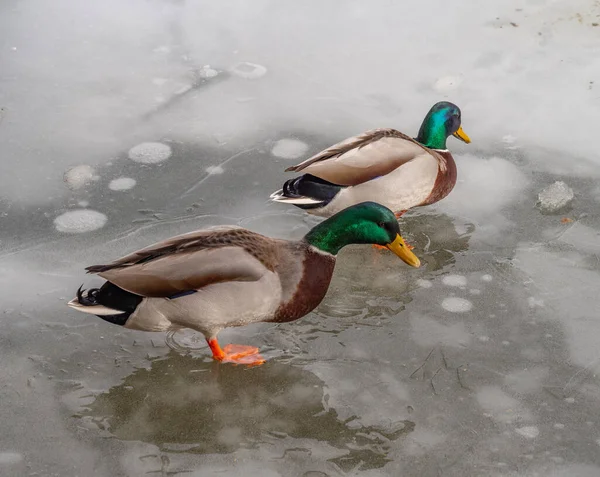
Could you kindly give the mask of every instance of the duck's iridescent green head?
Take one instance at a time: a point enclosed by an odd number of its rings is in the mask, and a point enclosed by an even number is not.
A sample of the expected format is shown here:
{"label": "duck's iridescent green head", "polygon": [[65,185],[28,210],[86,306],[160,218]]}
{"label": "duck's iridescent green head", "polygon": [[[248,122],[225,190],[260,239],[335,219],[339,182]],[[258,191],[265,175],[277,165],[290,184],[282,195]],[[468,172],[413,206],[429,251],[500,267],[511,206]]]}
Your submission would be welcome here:
{"label": "duck's iridescent green head", "polygon": [[446,140],[448,136],[452,135],[468,144],[471,142],[467,134],[462,130],[461,123],[461,111],[457,106],[449,102],[437,102],[430,110],[423,121],[416,140],[427,147],[434,149],[446,149]]}
{"label": "duck's iridescent green head", "polygon": [[339,212],[312,229],[304,238],[308,243],[325,252],[335,255],[345,246],[351,244],[375,244],[387,247],[406,263],[414,267],[420,267],[420,261],[406,245],[400,234],[398,222],[393,212],[388,208],[373,202],[364,202],[347,208]]}

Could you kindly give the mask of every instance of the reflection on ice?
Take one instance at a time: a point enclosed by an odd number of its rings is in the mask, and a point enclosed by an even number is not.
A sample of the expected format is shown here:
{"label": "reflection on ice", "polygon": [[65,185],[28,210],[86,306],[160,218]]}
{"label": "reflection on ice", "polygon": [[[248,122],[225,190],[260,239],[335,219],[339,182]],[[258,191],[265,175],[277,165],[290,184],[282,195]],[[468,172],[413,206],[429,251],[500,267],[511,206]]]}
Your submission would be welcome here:
{"label": "reflection on ice", "polygon": [[141,369],[126,377],[122,383],[101,394],[79,414],[80,419],[90,420],[120,439],[139,441],[155,444],[165,451],[182,449],[192,453],[226,453],[282,439],[298,439],[315,440],[310,446],[319,446],[321,442],[342,450],[332,461],[345,470],[358,466],[363,469],[382,467],[389,460],[386,456],[392,442],[402,438],[413,430],[415,424],[407,420],[398,422],[388,429],[371,426],[358,426],[339,419],[335,410],[324,405],[323,383],[313,374],[295,367],[271,362],[258,368],[249,369],[239,366],[224,366],[218,363],[205,363],[194,358],[171,353],[167,357],[154,360],[149,369]]}

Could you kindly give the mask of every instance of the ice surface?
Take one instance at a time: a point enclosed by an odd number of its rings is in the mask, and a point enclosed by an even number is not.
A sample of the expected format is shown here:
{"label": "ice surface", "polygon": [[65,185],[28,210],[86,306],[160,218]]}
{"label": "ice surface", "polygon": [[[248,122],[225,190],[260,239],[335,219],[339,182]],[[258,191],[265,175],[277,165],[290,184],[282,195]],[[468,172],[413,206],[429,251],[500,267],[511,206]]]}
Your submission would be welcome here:
{"label": "ice surface", "polygon": [[[577,253],[570,255],[556,251],[530,247],[529,244],[524,244],[517,251],[515,258],[520,270],[526,272],[543,297],[545,306],[533,308],[536,312],[543,313],[551,307],[555,312],[556,319],[563,324],[567,342],[570,349],[570,359],[579,365],[591,370],[598,369],[600,361],[600,350],[597,345],[600,334],[600,322],[594,318],[596,314],[596,299],[589,296],[590,290],[600,285],[600,277],[597,270],[589,270],[589,263],[595,261],[595,257],[590,260],[588,256]],[[588,372],[582,372],[584,377]],[[567,292],[560,292],[566,288]]]}
{"label": "ice surface", "polygon": [[435,206],[438,210],[456,217],[463,217],[476,224],[475,236],[479,239],[487,242],[501,240],[503,231],[510,226],[510,221],[507,217],[506,211],[520,200],[529,182],[522,170],[508,160],[500,157],[483,158],[468,154],[454,157],[460,172],[456,186],[450,195]]}
{"label": "ice surface", "polygon": [[296,159],[304,156],[308,149],[308,145],[301,141],[294,139],[289,139],[281,139],[277,141],[271,151],[274,156],[287,159]]}
{"label": "ice surface", "polygon": [[463,78],[459,76],[445,76],[436,80],[434,84],[434,89],[441,93],[447,93],[451,92],[459,87],[463,80]]}
{"label": "ice surface", "polygon": [[126,177],[119,177],[121,178],[113,179],[109,184],[109,189],[116,191],[123,191],[132,189],[136,185],[137,181],[135,179]]}
{"label": "ice surface", "polygon": [[[364,128],[387,125],[415,134],[426,108],[441,97],[457,102],[462,108],[466,131],[479,142],[496,141],[507,135],[518,136],[521,147],[544,147],[544,157],[540,164],[550,169],[562,166],[573,175],[581,164],[565,159],[569,154],[595,164],[598,160],[585,127],[572,128],[572,124],[592,124],[596,116],[594,73],[597,69],[597,6],[583,0],[546,3],[497,2],[489,10],[464,14],[467,2],[454,9],[441,3],[434,18],[426,5],[416,5],[400,29],[391,18],[405,18],[405,5],[395,4],[366,11],[357,2],[346,8],[297,4],[273,10],[265,0],[255,10],[237,1],[234,6],[180,2],[145,3],[138,1],[126,5],[110,0],[85,9],[74,0],[60,0],[69,15],[45,24],[45,36],[32,39],[24,33],[22,26],[55,14],[54,6],[34,3],[3,11],[2,26],[10,46],[3,50],[3,72],[21,80],[3,84],[7,99],[0,129],[4,145],[0,189],[27,202],[40,202],[61,179],[57,170],[71,162],[70,150],[89,155],[90,163],[103,162],[131,138],[122,136],[145,133],[150,129],[186,137],[210,137],[213,131],[240,139],[276,123],[309,125],[319,131],[327,126],[345,133],[360,132]],[[170,115],[153,118],[153,124],[139,124],[136,119],[151,110],[156,88],[147,78],[189,79],[209,63],[211,69],[224,69],[246,61],[267,65],[273,74],[235,88],[227,84],[214,94],[197,93],[175,106]],[[31,185],[18,186],[7,179],[18,167],[17,160],[29,168],[42,167],[41,178]],[[435,33],[434,42],[412,45],[424,28]],[[381,61],[396,56],[398,43],[412,46],[402,53],[403,62]],[[438,53],[441,42],[450,51],[464,51],[460,58]],[[288,18],[295,18],[294,28],[286,29],[285,39],[278,37]],[[385,108],[373,107],[373,95],[383,94]],[[57,66],[51,74],[43,62],[54,56]],[[115,87],[94,87],[98,79],[108,79]],[[234,99],[243,95],[257,100],[241,104]],[[570,100],[556,105],[547,98],[566,97]],[[468,149],[455,141],[449,147],[460,152]],[[54,161],[36,161],[50,150]],[[46,94],[48,83],[53,82],[53,95]],[[141,55],[138,40],[147,47]],[[91,25],[87,20],[90,15],[97,20]]]}
{"label": "ice surface", "polygon": [[7,451],[2,451],[4,452],[0,452],[0,465],[9,465],[16,464],[22,461],[23,459],[23,455],[19,453],[15,452]]}
{"label": "ice surface", "polygon": [[152,142],[145,142],[147,143],[142,143],[135,146],[129,150],[129,158],[134,161],[145,164],[153,164],[162,162],[170,158],[172,152],[170,146],[162,143]]}
{"label": "ice surface", "polygon": [[542,190],[538,195],[538,199],[536,206],[544,213],[556,213],[568,207],[574,199],[574,192],[564,181],[557,181]]}
{"label": "ice surface", "polygon": [[97,211],[86,209],[79,209],[77,210],[72,210],[64,213],[54,219],[54,225],[59,232],[68,233],[85,233],[93,231],[103,227],[107,221],[107,216]]}
{"label": "ice surface", "polygon": [[[192,2],[180,0],[77,2],[76,0],[0,2],[0,65],[0,301],[3,305],[0,335],[0,450],[19,455],[20,462],[2,465],[1,475],[172,475],[186,471],[189,475],[354,476],[599,476],[600,325],[598,325],[600,159],[595,142],[600,64],[599,5],[588,0],[494,1],[477,10],[471,2],[315,2],[271,1]],[[402,219],[402,229],[424,263],[417,271],[365,245],[342,250],[325,302],[301,321],[226,330],[221,340],[260,346],[270,360],[267,366],[251,369],[211,363],[203,343],[192,357],[166,346],[163,334],[139,333],[69,310],[65,305],[80,285],[98,287],[101,279],[84,274],[84,266],[119,257],[164,238],[214,224],[239,224],[281,238],[298,238],[319,221],[295,208],[268,204],[268,194],[291,176],[283,168],[346,137],[377,127],[393,127],[414,137],[426,111],[440,99],[459,104],[470,146],[449,137],[448,146],[457,161],[458,183],[450,196],[435,206],[413,210]],[[540,214],[533,205],[540,191],[560,179],[578,194],[567,217]],[[124,177],[138,180],[130,193],[110,192],[109,180]],[[151,141],[151,146],[130,161],[129,148]],[[536,427],[535,439],[516,431]],[[106,224],[100,233],[70,233],[94,228]]]}
{"label": "ice surface", "polygon": [[512,397],[497,387],[493,386],[485,386],[478,390],[476,394],[476,398],[483,411],[491,418],[500,423],[508,424],[516,421],[527,420],[531,419],[531,413],[516,399]]}

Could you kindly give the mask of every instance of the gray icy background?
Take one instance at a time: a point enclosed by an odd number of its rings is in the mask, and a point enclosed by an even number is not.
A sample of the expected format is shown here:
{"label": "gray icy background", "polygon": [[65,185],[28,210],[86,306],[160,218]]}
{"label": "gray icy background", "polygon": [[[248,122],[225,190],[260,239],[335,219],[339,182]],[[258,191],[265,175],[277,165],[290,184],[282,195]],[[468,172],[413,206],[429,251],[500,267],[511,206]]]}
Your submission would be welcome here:
{"label": "gray icy background", "polygon": [[[600,476],[600,323],[598,311],[600,280],[599,158],[596,139],[600,115],[600,2],[589,0],[467,1],[274,1],[106,0],[101,2],[6,0],[0,4],[0,254],[0,476],[362,476]],[[410,212],[400,225],[425,266],[411,270],[394,257],[362,246],[343,250],[328,297],[317,310],[298,322],[224,331],[221,340],[259,345],[270,362],[252,369],[212,363],[202,341],[190,334],[175,335],[177,351],[167,346],[163,335],[128,331],[65,308],[78,285],[98,283],[83,274],[83,266],[108,260],[168,236],[215,224],[237,224],[276,236],[298,238],[317,222],[296,209],[266,202],[269,194],[287,178],[284,168],[341,139],[373,127],[393,127],[414,135],[427,109],[441,99],[459,104],[471,145],[448,140],[459,167],[459,183],[440,205]],[[559,179],[567,183],[577,196],[569,208],[551,216],[534,208],[539,191]]]}

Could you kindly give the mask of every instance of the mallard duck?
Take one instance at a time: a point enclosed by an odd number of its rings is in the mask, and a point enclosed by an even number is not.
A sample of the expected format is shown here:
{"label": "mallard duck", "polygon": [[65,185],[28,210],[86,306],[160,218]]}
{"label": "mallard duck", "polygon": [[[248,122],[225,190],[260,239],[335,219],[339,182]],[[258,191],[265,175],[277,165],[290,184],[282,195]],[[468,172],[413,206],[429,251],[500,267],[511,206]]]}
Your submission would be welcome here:
{"label": "mallard duck", "polygon": [[172,331],[188,327],[204,334],[215,360],[257,365],[264,361],[256,347],[229,344],[222,349],[217,340],[218,331],[226,327],[241,326],[257,322],[286,322],[299,319],[315,308],[326,294],[333,272],[337,254],[345,245],[370,243],[385,246],[410,266],[419,267],[421,261],[406,247],[393,212],[377,203],[365,202],[346,209],[317,225],[300,241],[289,241],[267,237],[246,229],[231,226],[211,228],[177,236],[130,254],[109,264],[86,267],[88,273],[97,274],[106,280],[103,286],[85,291],[80,287],[75,298],[67,304],[76,310],[96,315],[111,323],[142,331]]}
{"label": "mallard duck", "polygon": [[456,183],[457,171],[454,159],[446,147],[447,137],[452,135],[468,144],[471,140],[461,128],[461,110],[451,102],[438,102],[428,112],[415,139],[393,129],[377,129],[345,140],[286,170],[296,172],[302,171],[304,175],[286,181],[282,189],[270,195],[272,201],[289,203],[301,208],[312,214],[328,217],[351,205],[369,200],[378,202],[393,210],[398,217],[411,208],[435,203],[448,195]]}

